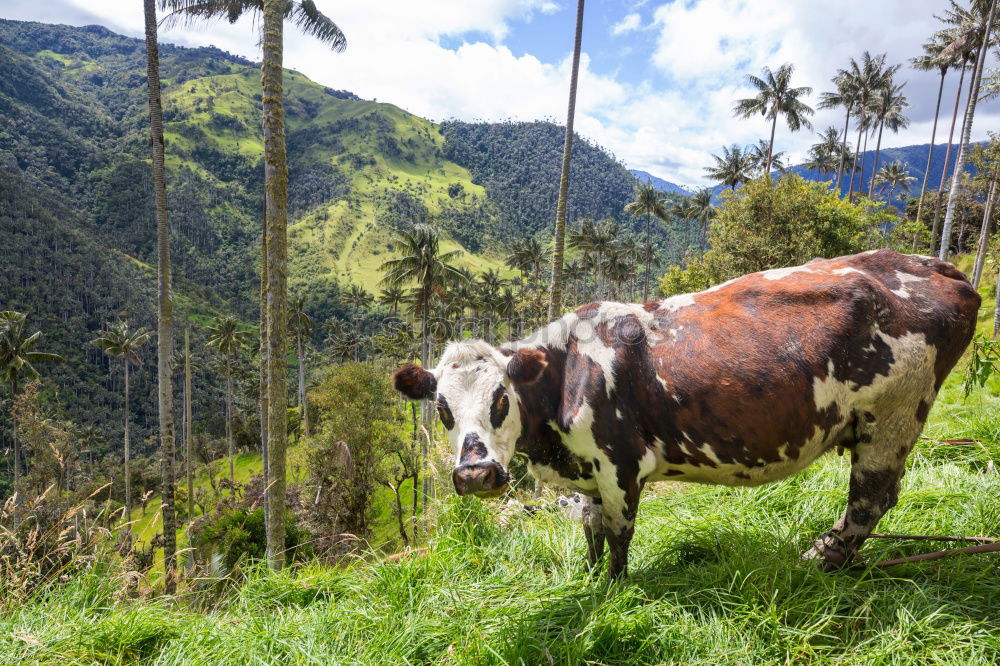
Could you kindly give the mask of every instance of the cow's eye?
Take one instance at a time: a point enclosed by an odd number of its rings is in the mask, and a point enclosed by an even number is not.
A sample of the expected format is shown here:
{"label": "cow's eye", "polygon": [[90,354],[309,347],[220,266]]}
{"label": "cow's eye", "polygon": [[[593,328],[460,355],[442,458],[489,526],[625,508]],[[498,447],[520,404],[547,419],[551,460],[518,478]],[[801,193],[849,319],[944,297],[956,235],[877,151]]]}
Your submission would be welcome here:
{"label": "cow's eye", "polygon": [[509,410],[509,397],[501,385],[495,392],[493,402],[491,403],[490,414],[491,425],[495,428],[499,428],[505,420]]}
{"label": "cow's eye", "polygon": [[451,430],[455,426],[454,418],[447,404],[442,404],[438,403],[436,406],[437,412],[443,424],[447,430]]}

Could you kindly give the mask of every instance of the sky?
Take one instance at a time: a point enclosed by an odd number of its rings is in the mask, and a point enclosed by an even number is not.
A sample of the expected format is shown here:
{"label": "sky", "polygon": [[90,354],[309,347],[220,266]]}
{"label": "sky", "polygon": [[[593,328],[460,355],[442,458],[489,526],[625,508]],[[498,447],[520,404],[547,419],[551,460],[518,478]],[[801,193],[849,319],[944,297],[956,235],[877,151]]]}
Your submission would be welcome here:
{"label": "sky", "polygon": [[[587,0],[575,129],[584,137],[604,147],[629,166],[689,187],[707,184],[704,169],[723,145],[752,143],[767,136],[770,128],[762,116],[744,120],[732,117],[734,100],[751,95],[744,76],[789,62],[795,66],[794,84],[814,88],[805,101],[815,107],[837,71],[866,50],[887,54],[888,62],[903,64],[897,79],[906,82],[911,127],[883,138],[885,147],[929,143],[939,77],[911,69],[908,63],[939,24],[933,15],[944,10],[945,0],[840,0],[834,4],[809,0]],[[321,10],[336,21],[348,38],[348,50],[338,55],[291,27],[286,30],[285,65],[324,85],[396,105],[433,120],[550,119],[565,123],[576,2],[565,0],[315,0]],[[130,36],[143,36],[142,2],[135,0],[0,0],[0,17],[80,25],[96,23]],[[259,61],[257,26],[246,19],[235,25],[222,22],[161,30],[160,41],[189,46],[212,45]],[[818,138],[807,129],[793,134],[779,123],[775,146],[796,163]],[[986,139],[986,131],[1000,129],[1000,102],[994,100],[978,108],[972,139]],[[816,131],[844,125],[841,111],[817,109],[812,121]],[[942,112],[950,114],[958,76],[946,78]]]}

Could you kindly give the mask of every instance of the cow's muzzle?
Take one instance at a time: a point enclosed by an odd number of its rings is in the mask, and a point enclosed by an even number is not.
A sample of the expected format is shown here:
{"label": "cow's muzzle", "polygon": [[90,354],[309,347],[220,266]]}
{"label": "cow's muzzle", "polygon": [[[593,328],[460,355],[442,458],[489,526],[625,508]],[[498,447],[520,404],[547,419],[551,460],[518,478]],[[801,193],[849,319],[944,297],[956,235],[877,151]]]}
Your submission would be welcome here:
{"label": "cow's muzzle", "polygon": [[458,495],[474,494],[479,497],[490,497],[498,495],[506,489],[509,479],[507,471],[498,463],[494,461],[481,461],[473,463],[463,464],[455,468],[452,476],[455,489]]}

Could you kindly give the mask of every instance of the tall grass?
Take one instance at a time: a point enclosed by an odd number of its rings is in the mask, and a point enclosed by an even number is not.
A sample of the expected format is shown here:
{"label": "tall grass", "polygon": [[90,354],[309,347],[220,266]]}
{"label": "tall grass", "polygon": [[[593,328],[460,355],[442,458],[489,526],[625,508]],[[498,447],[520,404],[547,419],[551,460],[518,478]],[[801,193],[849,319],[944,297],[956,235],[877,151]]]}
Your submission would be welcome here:
{"label": "tall grass", "polygon": [[[967,557],[894,568],[825,574],[797,555],[840,514],[846,496],[847,462],[834,456],[793,479],[758,489],[733,489],[691,485],[666,488],[642,503],[628,581],[614,585],[584,566],[581,529],[558,514],[523,515],[501,529],[489,503],[451,498],[440,507],[439,529],[427,553],[389,564],[360,560],[345,568],[329,568],[313,563],[275,574],[253,569],[245,583],[209,605],[192,593],[169,601],[124,599],[107,568],[97,567],[66,584],[48,588],[0,619],[0,654],[2,663],[155,663],[159,664],[336,663],[576,664],[673,663],[994,663],[1000,660],[1000,580],[996,556]],[[1000,475],[979,472],[964,448],[944,460],[935,456],[916,456],[908,469],[899,503],[882,522],[883,531],[937,534],[1000,535]],[[928,544],[871,541],[863,551],[873,561],[928,549]]]}

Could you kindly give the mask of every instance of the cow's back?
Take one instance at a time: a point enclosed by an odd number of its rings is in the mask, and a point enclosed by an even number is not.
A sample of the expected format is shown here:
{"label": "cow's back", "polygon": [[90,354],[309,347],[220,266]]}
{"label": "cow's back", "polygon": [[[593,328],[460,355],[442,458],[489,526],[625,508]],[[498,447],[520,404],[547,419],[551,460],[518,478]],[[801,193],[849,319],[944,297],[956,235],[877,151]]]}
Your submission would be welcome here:
{"label": "cow's back", "polygon": [[[907,403],[905,409],[926,412],[937,388],[963,352],[973,334],[979,297],[959,271],[946,262],[884,250],[748,275],[715,288],[645,306],[648,317],[623,312],[605,323],[606,338],[615,348],[615,382],[607,397],[645,441],[657,443],[670,474],[715,482],[754,483],[770,480],[766,473],[755,479],[741,470],[770,468],[772,475],[790,473],[830,447],[854,436],[859,419],[873,418],[874,404],[893,399]],[[715,479],[718,468],[738,476],[734,479]]]}

